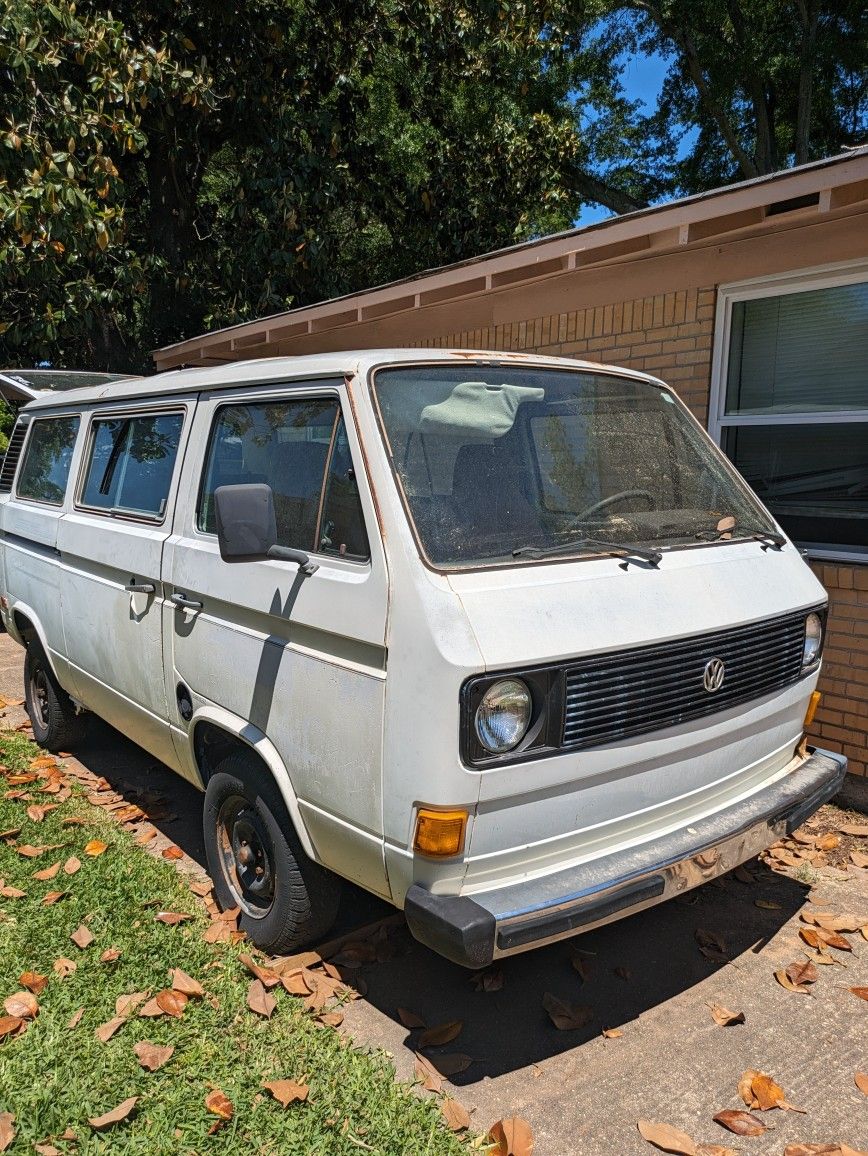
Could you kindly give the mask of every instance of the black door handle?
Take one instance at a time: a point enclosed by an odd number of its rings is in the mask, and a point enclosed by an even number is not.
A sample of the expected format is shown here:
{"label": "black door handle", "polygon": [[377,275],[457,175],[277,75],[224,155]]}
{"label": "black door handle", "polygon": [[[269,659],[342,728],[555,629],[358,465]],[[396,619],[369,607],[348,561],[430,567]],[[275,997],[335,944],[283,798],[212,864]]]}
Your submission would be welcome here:
{"label": "black door handle", "polygon": [[173,602],[178,609],[183,609],[198,610],[203,608],[203,603],[189,598],[183,592],[176,592],[171,595],[169,600]]}

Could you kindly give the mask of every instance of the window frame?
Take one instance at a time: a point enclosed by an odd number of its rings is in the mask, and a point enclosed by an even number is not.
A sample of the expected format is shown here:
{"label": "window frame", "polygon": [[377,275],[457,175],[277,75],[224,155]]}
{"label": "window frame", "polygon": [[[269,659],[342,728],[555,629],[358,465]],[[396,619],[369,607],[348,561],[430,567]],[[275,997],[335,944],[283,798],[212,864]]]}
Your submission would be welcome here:
{"label": "window frame", "polygon": [[[195,534],[209,540],[216,540],[217,534],[202,528],[200,520],[209,464],[220,415],[226,408],[246,406],[277,404],[295,401],[301,402],[322,399],[334,400],[335,406],[335,417],[332,425],[319,493],[313,548],[302,545],[296,547],[308,553],[330,561],[338,560],[356,566],[370,568],[372,563],[371,539],[361,497],[361,487],[358,487],[360,515],[369,547],[368,555],[364,558],[354,555],[323,552],[319,547],[326,494],[332,460],[335,450],[338,427],[342,421],[348,431],[350,424],[345,413],[340,392],[337,388],[304,390],[303,392],[290,386],[288,392],[279,392],[241,397],[237,399],[226,397],[215,406],[208,430],[193,510],[193,529]],[[351,458],[353,458],[352,443],[348,438]],[[353,466],[358,478],[358,468],[354,460]]]}
{"label": "window frame", "polygon": [[[25,439],[16,468],[12,496],[18,501],[31,503],[38,506],[47,506],[54,510],[64,509],[70,493],[70,483],[75,482],[74,471],[76,463],[76,453],[82,432],[83,415],[80,410],[70,412],[50,413],[42,417],[31,417],[25,435]],[[77,419],[78,424],[72,449],[72,455],[64,489],[64,494],[61,502],[52,502],[46,499],[38,498],[20,493],[20,484],[23,472],[32,443],[34,430],[38,424],[52,421]]]}
{"label": "window frame", "polygon": [[[723,452],[724,431],[729,428],[779,426],[802,426],[868,423],[868,399],[863,409],[800,411],[775,414],[729,414],[725,413],[732,329],[732,308],[735,303],[765,298],[771,298],[868,282],[868,260],[858,260],[813,267],[795,272],[754,278],[720,285],[717,294],[711,369],[708,421],[708,433]],[[809,546],[803,550],[809,558],[853,564],[868,564],[868,554],[850,549],[821,546]]]}
{"label": "window frame", "polygon": [[[140,408],[92,410],[89,416],[73,501],[74,509],[87,514],[155,526],[164,525],[171,514],[171,495],[177,481],[177,470],[181,460],[189,408],[189,404],[178,403],[166,405]],[[96,431],[96,424],[101,421],[121,420],[165,416],[179,413],[182,418],[177,447],[163,515],[151,515],[115,507],[111,508],[88,505],[82,500],[92,460]]]}

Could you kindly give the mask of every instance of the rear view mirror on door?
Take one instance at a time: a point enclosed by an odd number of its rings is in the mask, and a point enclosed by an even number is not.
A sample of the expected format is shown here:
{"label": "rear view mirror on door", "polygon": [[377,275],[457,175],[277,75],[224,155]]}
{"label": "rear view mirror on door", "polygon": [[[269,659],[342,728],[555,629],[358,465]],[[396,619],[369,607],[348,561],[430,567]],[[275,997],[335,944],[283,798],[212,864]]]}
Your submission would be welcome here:
{"label": "rear view mirror on door", "polygon": [[277,528],[273,492],[269,485],[262,483],[245,483],[218,487],[214,493],[217,534],[221,556],[224,561],[252,561],[267,558],[269,549],[277,542]]}

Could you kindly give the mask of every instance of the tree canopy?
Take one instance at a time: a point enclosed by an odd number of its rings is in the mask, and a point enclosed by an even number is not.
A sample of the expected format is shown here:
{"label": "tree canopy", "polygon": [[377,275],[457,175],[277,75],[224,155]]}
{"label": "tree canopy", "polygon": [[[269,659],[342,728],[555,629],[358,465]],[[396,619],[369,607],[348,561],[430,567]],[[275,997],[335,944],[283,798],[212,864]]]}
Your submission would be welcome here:
{"label": "tree canopy", "polygon": [[[200,331],[354,290],[572,225],[583,203],[598,202],[617,212],[838,151],[860,140],[867,122],[865,6],[848,0],[361,0],[241,0],[229,10],[220,0],[120,0],[111,10],[86,0],[0,0],[0,362],[131,370],[147,368],[149,349]],[[625,61],[636,53],[660,56],[667,73],[656,108],[627,99],[621,79]]]}

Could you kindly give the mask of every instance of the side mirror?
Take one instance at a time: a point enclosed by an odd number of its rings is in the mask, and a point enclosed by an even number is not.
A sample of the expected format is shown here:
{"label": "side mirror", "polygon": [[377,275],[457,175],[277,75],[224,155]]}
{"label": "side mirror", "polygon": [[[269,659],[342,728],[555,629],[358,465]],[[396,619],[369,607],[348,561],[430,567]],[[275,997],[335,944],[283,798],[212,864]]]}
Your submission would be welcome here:
{"label": "side mirror", "polygon": [[216,526],[221,559],[228,562],[272,559],[297,562],[301,573],[312,575],[319,567],[304,551],[276,545],[277,531],[273,492],[268,484],[252,483],[217,487],[214,493]]}

